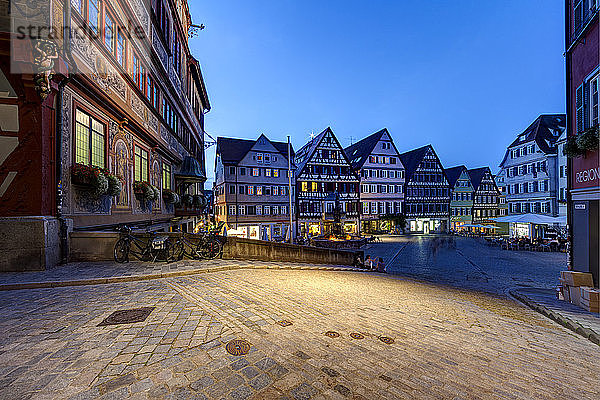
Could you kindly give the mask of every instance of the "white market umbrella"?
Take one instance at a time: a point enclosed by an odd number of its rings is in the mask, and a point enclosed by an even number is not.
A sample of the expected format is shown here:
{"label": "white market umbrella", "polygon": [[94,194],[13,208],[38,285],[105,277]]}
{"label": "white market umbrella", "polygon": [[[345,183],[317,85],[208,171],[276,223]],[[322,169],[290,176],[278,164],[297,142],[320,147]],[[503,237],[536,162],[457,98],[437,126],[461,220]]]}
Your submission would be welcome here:
{"label": "white market umbrella", "polygon": [[496,223],[497,222],[528,223],[537,224],[547,225],[556,224],[566,224],[566,218],[562,217],[553,217],[545,215],[538,214],[526,213],[527,214],[514,215],[502,217],[495,218]]}

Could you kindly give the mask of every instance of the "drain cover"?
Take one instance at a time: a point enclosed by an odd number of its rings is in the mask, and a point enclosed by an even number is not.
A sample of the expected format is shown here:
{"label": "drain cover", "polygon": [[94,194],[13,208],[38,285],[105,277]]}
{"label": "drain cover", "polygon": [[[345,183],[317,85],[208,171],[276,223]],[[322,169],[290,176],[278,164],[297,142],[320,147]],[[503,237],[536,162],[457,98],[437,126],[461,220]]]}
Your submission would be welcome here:
{"label": "drain cover", "polygon": [[354,339],[364,339],[364,335],[360,334],[362,333],[352,332],[354,333],[350,333],[350,337]]}
{"label": "drain cover", "polygon": [[129,324],[133,323],[142,322],[146,320],[146,319],[155,308],[156,307],[145,307],[141,308],[124,310],[118,310],[114,312],[101,322],[98,326],[103,326],[123,324]]}
{"label": "drain cover", "polygon": [[381,341],[386,344],[393,344],[395,342],[392,338],[384,336],[380,336],[379,339]]}
{"label": "drain cover", "polygon": [[337,332],[333,331],[327,331],[326,333],[325,331],[325,336],[327,336],[331,338],[336,338],[340,336],[341,335]]}
{"label": "drain cover", "polygon": [[228,342],[225,348],[228,353],[235,356],[247,355],[251,347],[250,343],[244,340],[235,339]]}

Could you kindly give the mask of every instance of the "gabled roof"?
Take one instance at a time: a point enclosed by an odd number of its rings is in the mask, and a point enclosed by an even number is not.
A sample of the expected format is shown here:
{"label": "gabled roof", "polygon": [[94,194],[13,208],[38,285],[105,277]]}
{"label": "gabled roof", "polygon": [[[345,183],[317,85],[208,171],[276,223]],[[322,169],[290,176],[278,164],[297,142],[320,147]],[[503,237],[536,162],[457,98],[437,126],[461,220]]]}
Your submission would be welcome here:
{"label": "gabled roof", "polygon": [[407,182],[411,179],[413,175],[420,163],[423,159],[427,153],[430,148],[433,152],[433,149],[431,145],[427,145],[420,148],[415,149],[411,151],[406,152],[399,155],[401,161],[405,169],[405,177]]}
{"label": "gabled roof", "polygon": [[468,169],[463,165],[460,166],[452,167],[453,168],[443,169],[451,189],[453,189],[457,181],[461,175],[463,171],[465,171]]}
{"label": "gabled roof", "polygon": [[[304,168],[308,162],[313,156],[316,150],[323,139],[329,132],[338,145],[342,155],[349,166],[350,166],[350,162],[344,151],[337,138],[330,127],[328,127],[318,135],[312,139],[299,150],[295,154],[302,156],[302,161],[296,164],[296,177],[303,173]],[[355,175],[357,174],[351,169],[350,169],[349,173]]]}
{"label": "gabled roof", "polygon": [[[258,140],[240,139],[235,138],[217,137],[217,146],[216,153],[220,154],[223,164],[238,164],[252,148]],[[287,151],[288,146],[287,142],[276,142],[268,140],[282,156],[287,160]],[[292,147],[291,150],[291,157],[294,158],[294,152]]]}
{"label": "gabled roof", "polygon": [[502,167],[508,158],[511,148],[530,142],[534,141],[545,154],[557,154],[556,142],[566,130],[566,114],[545,114],[540,116],[508,146],[503,159],[500,165]]}
{"label": "gabled roof", "polygon": [[330,127],[328,127],[318,135],[313,138],[301,148],[296,153],[296,155],[300,155],[304,154],[302,161],[296,165],[297,176],[299,175],[303,169],[314,153],[319,144],[325,135],[329,132],[335,137]]}
{"label": "gabled roof", "polygon": [[389,134],[386,128],[381,130],[370,135],[356,143],[344,149],[345,154],[350,161],[352,168],[356,170],[362,167],[385,132]]}
{"label": "gabled roof", "polygon": [[469,169],[468,172],[469,175],[471,180],[471,183],[475,191],[477,191],[482,180],[486,173],[488,172],[491,174],[489,167],[480,167],[482,168]]}

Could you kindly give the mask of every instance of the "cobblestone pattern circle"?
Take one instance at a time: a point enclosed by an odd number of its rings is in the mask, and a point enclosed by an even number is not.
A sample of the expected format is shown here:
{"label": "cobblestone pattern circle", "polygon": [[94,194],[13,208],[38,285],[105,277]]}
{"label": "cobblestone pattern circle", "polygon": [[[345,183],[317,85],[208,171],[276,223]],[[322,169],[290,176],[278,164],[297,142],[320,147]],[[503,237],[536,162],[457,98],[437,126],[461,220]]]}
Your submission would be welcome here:
{"label": "cobblestone pattern circle", "polygon": [[333,331],[327,331],[325,334],[325,336],[332,338],[336,338],[340,336],[341,335],[337,332]]}
{"label": "cobblestone pattern circle", "polygon": [[352,332],[354,333],[350,333],[350,337],[354,339],[364,339],[364,335],[361,335],[363,334],[356,332]]}

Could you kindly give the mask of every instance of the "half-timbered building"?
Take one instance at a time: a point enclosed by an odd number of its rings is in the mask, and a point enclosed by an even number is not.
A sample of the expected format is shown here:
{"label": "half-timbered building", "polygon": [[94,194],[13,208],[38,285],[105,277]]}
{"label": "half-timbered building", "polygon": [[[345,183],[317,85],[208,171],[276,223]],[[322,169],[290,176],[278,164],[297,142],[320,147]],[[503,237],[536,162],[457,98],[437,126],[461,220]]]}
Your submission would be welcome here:
{"label": "half-timbered building", "polygon": [[473,223],[478,224],[485,223],[494,224],[494,219],[500,215],[500,197],[502,194],[498,188],[489,167],[481,167],[483,168],[469,169],[468,172],[474,191],[473,196],[473,209],[472,213],[473,219]]}
{"label": "half-timbered building", "polygon": [[400,154],[400,159],[405,169],[405,189],[404,206],[408,229],[412,232],[428,234],[446,232],[449,228],[450,196],[450,188],[441,163],[432,146],[428,145],[405,153]]}
{"label": "half-timbered building", "polygon": [[329,127],[311,140],[298,151],[295,156],[296,172],[296,198],[297,222],[299,234],[303,236],[318,236],[333,233],[336,222],[336,215],[338,215],[344,232],[349,233],[357,233],[359,228],[359,176],[353,170],[344,150],[332,131]]}
{"label": "half-timbered building", "polygon": [[399,153],[387,129],[383,129],[346,148],[345,153],[351,163],[353,170],[360,175],[360,230],[365,233],[376,232],[392,232],[396,227],[396,218],[401,214],[404,196],[404,168],[400,160]]}

